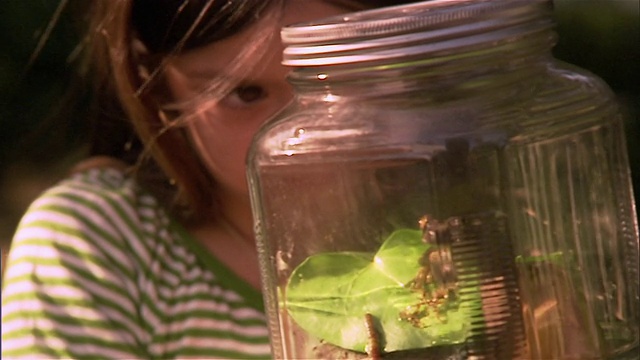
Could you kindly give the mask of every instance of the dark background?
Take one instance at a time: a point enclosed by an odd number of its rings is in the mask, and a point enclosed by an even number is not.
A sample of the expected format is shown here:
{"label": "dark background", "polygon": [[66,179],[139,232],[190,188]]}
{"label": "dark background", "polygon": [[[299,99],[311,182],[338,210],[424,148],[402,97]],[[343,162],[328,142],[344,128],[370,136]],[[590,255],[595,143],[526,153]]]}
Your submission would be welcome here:
{"label": "dark background", "polygon": [[[0,8],[0,245],[5,252],[18,220],[25,208],[37,194],[64,175],[69,166],[85,152],[84,141],[87,137],[88,99],[87,89],[72,80],[77,62],[77,48],[83,43],[76,30],[86,14],[72,12],[74,2],[90,0],[67,0],[71,7],[64,7],[66,0],[1,0]],[[626,127],[633,180],[636,192],[640,192],[640,124],[638,120],[640,109],[640,40],[638,0],[555,0],[559,44],[553,49],[556,57],[589,70],[604,79],[617,94],[629,119]],[[50,28],[59,11],[63,8],[58,21]]]}

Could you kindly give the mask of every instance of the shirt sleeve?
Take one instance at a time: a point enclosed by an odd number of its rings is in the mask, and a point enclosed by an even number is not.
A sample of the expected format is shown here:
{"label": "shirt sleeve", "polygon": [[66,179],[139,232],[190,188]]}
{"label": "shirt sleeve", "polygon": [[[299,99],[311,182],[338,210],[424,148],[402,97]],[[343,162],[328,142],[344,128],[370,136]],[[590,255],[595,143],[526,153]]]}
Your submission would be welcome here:
{"label": "shirt sleeve", "polygon": [[14,236],[3,281],[2,300],[2,357],[6,359],[21,358],[127,359],[148,357],[147,348],[149,333],[140,313],[137,297],[141,295],[136,287],[136,272],[122,227],[128,217],[122,210],[124,200],[103,195],[87,184],[71,182],[51,189],[34,202],[21,221]]}

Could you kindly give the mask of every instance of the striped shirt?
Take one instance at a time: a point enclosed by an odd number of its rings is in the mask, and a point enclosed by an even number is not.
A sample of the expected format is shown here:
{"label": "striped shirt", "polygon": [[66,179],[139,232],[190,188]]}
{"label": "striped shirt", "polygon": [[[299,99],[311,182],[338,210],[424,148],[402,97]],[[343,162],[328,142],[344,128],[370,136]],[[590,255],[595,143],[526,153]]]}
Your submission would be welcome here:
{"label": "striped shirt", "polygon": [[19,225],[13,241],[4,277],[2,295],[2,358],[70,358],[111,359],[236,358],[245,359],[270,357],[267,327],[260,294],[232,273],[167,216],[157,201],[138,187],[133,180],[115,169],[95,168],[74,175],[47,191],[31,205]]}

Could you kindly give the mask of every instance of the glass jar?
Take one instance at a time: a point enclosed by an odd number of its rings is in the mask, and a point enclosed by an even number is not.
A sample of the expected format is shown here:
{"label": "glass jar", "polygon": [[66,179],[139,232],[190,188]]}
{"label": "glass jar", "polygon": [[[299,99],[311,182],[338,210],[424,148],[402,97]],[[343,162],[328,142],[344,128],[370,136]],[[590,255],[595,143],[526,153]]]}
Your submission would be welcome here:
{"label": "glass jar", "polygon": [[622,121],[612,94],[604,83],[589,73],[554,59],[549,51],[555,43],[550,1],[434,1],[367,11],[283,28],[284,64],[292,68],[289,79],[296,92],[295,101],[257,134],[248,157],[248,173],[274,357],[279,359],[371,357],[449,359],[624,359],[638,356],[638,236]]}

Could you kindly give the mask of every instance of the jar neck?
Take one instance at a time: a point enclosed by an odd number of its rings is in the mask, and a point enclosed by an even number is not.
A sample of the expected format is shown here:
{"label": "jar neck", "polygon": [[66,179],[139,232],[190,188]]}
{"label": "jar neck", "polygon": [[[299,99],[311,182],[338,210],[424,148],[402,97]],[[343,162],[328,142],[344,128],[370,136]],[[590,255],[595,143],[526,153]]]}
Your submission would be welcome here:
{"label": "jar neck", "polygon": [[[285,50],[283,63],[293,68],[288,79],[301,95],[321,92],[350,97],[385,96],[417,91],[423,93],[427,91],[438,97],[465,96],[470,92],[483,92],[513,84],[535,76],[545,68],[545,63],[549,60],[556,37],[551,19],[550,2],[537,0],[519,1],[465,1],[435,0],[417,5],[393,7],[391,12],[375,11],[356,13],[353,20],[335,19],[334,26],[371,27],[372,35],[357,31],[349,36],[339,32],[336,39],[327,38],[332,34],[316,34],[328,37],[319,41],[309,34],[302,40],[292,37],[287,40],[287,28],[283,32],[283,38],[288,45]],[[387,29],[380,29],[380,20],[388,24],[395,15],[401,18],[398,24],[389,24]],[[328,25],[313,24],[303,31],[312,31]]]}

